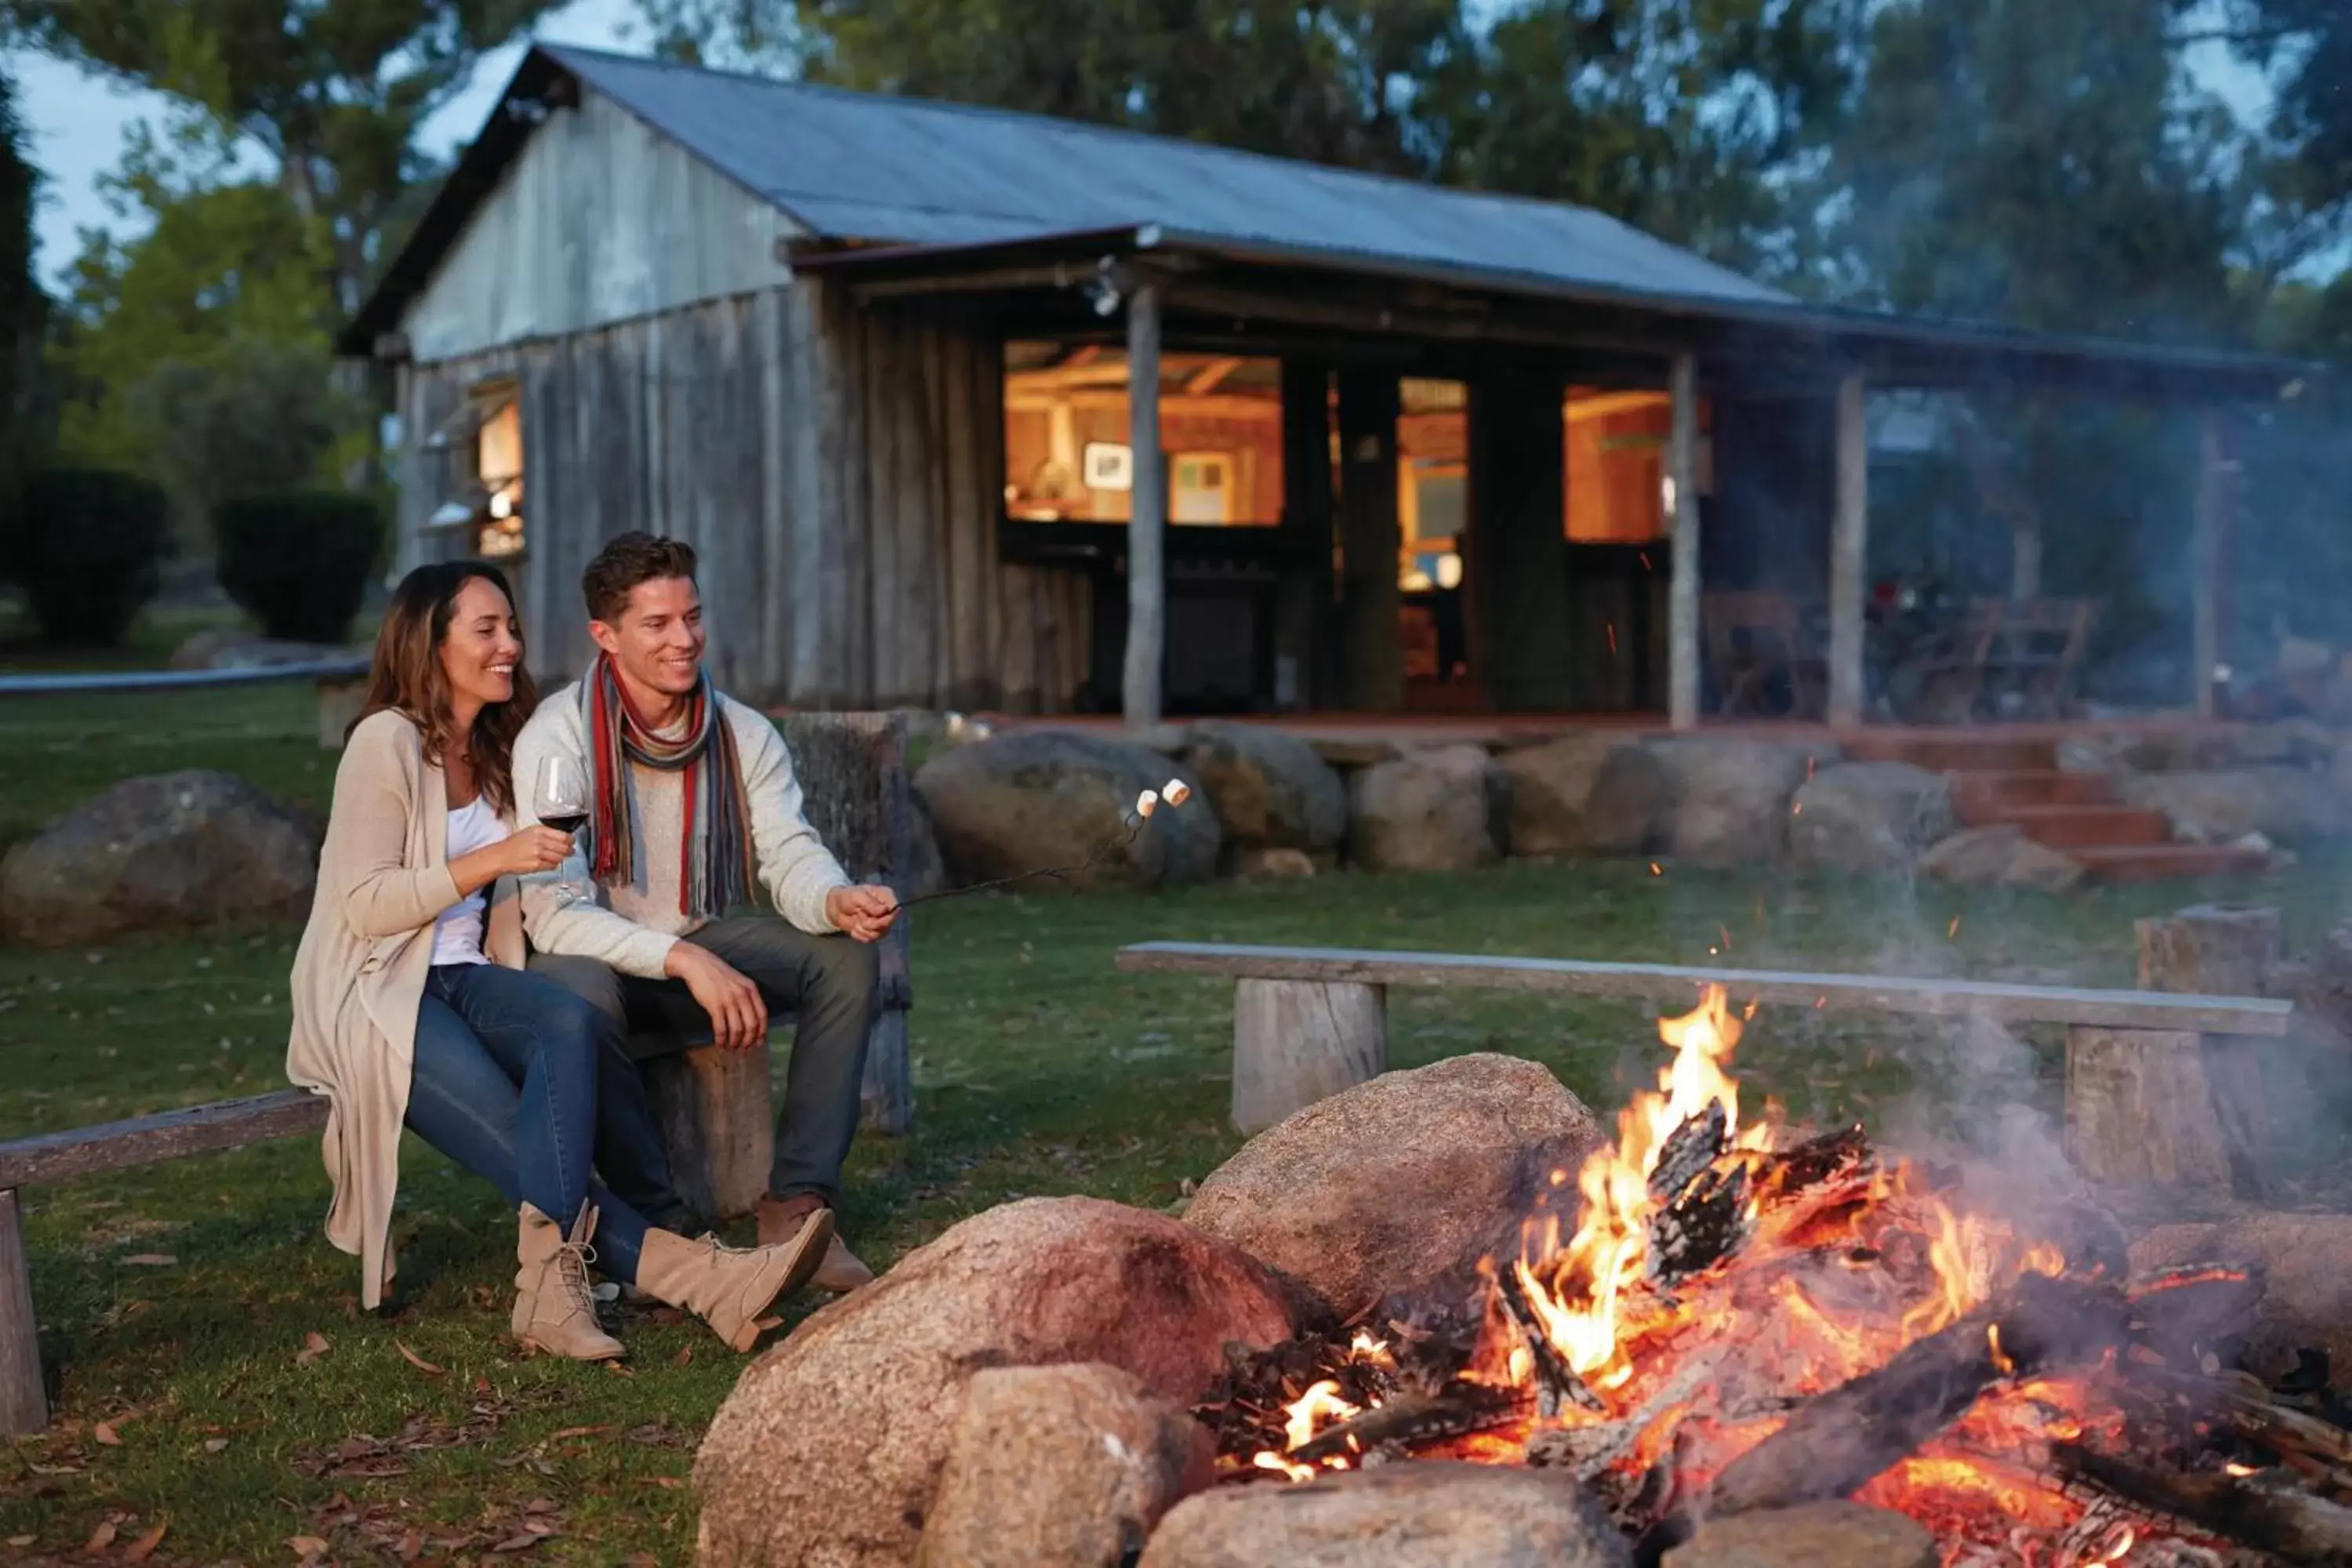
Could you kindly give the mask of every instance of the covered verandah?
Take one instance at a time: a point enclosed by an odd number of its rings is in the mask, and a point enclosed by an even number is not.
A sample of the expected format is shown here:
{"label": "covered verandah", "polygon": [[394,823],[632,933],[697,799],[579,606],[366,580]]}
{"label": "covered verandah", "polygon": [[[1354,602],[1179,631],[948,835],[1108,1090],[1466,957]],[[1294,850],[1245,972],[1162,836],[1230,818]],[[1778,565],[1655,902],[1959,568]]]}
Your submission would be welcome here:
{"label": "covered verandah", "polygon": [[[801,251],[792,263],[877,309],[943,312],[986,324],[999,342],[1067,344],[1046,374],[1076,383],[1087,354],[1118,353],[1125,441],[1087,444],[1087,480],[1118,487],[1116,521],[1024,515],[1009,474],[1001,554],[1097,573],[1097,705],[1143,731],[1170,712],[1171,614],[1207,595],[1248,593],[1267,631],[1239,658],[1254,671],[1245,710],[1369,717],[1427,707],[1538,719],[1612,710],[1620,722],[1695,727],[1708,708],[1702,597],[1711,588],[1810,590],[1825,607],[1822,716],[1834,731],[1865,719],[1869,500],[1866,395],[1880,388],[2062,387],[2195,410],[2200,423],[2187,712],[2207,714],[2224,647],[2227,424],[2237,409],[2279,398],[2308,368],[2279,360],[2034,335],[1764,300],[1696,299],[1561,285],[1557,279],[1192,237],[1145,226],[979,245]],[[1439,380],[1462,388],[1460,519],[1439,565],[1458,602],[1459,682],[1448,701],[1413,700],[1400,626],[1408,617],[1399,479],[1403,386]],[[1182,356],[1181,398],[1243,362],[1278,364],[1278,504],[1249,528],[1199,529],[1198,463],[1173,470],[1161,404],[1168,367]],[[1572,471],[1560,410],[1635,393],[1661,406],[1655,540],[1582,545],[1562,530]]]}

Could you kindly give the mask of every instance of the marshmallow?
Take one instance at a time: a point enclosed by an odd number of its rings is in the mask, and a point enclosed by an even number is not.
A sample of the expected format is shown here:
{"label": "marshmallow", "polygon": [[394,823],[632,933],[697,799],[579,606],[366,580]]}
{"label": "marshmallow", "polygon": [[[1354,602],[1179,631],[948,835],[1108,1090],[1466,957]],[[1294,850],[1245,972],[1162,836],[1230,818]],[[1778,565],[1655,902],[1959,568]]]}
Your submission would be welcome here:
{"label": "marshmallow", "polygon": [[1162,796],[1171,807],[1181,807],[1189,798],[1192,792],[1189,785],[1180,780],[1172,779],[1164,786]]}
{"label": "marshmallow", "polygon": [[1156,792],[1147,789],[1139,796],[1134,809],[1137,816],[1146,818],[1150,816],[1160,803],[1160,797]]}

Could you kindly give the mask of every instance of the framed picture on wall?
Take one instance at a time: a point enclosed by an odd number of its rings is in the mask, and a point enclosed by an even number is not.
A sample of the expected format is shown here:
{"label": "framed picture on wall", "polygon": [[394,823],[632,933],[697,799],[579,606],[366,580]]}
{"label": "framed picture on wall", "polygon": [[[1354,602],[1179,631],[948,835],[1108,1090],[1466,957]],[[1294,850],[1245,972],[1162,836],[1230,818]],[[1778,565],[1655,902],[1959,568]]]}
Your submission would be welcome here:
{"label": "framed picture on wall", "polygon": [[1126,444],[1090,442],[1084,447],[1082,456],[1083,484],[1090,490],[1124,491],[1131,490],[1133,479],[1131,448]]}

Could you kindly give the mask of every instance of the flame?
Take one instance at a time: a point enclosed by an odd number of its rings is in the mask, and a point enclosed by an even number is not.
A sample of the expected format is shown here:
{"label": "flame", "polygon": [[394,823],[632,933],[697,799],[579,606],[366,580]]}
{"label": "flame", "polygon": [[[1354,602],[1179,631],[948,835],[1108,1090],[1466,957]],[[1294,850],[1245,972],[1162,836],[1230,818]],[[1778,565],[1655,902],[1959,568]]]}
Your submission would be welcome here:
{"label": "flame", "polygon": [[1341,1397],[1337,1381],[1327,1380],[1312,1384],[1301,1397],[1286,1407],[1286,1449],[1294,1452],[1312,1440],[1321,1429],[1351,1418],[1361,1413],[1360,1408]]}
{"label": "flame", "polygon": [[1659,1077],[1659,1093],[1638,1095],[1620,1117],[1618,1144],[1589,1157],[1578,1176],[1585,1217],[1565,1248],[1556,1247],[1557,1221],[1547,1220],[1536,1257],[1544,1260],[1546,1279],[1531,1268],[1527,1247],[1514,1268],[1517,1281],[1546,1336],[1577,1373],[1602,1390],[1622,1386],[1633,1371],[1622,1345],[1622,1301],[1629,1287],[1643,1277],[1648,1247],[1647,1224],[1655,1205],[1648,1185],[1667,1140],[1689,1120],[1719,1106],[1727,1137],[1741,1147],[1764,1148],[1765,1129],[1740,1133],[1737,1086],[1725,1070],[1744,1027],[1730,1011],[1725,987],[1707,985],[1697,1008],[1685,1016],[1659,1020],[1659,1037],[1676,1053]]}
{"label": "flame", "polygon": [[[1657,1024],[1670,1059],[1619,1116],[1616,1139],[1574,1171],[1551,1169],[1516,1260],[1480,1265],[1489,1293],[1484,1329],[1464,1378],[1531,1396],[1504,1425],[1415,1446],[1480,1463],[1524,1463],[1536,1425],[1588,1427],[1601,1456],[1586,1482],[1647,1488],[1664,1473],[1669,1496],[1702,1495],[1725,1465],[1782,1428],[1802,1401],[1883,1366],[1906,1344],[1959,1325],[1980,1339],[1999,1380],[1943,1432],[1853,1494],[1920,1520],[1943,1542],[1946,1563],[2117,1568],[2157,1526],[2124,1527],[2052,1479],[2053,1444],[2125,1441],[2125,1407],[2104,1392],[2104,1372],[2038,1375],[1985,1309],[2026,1273],[2063,1274],[2065,1257],[1935,1189],[1924,1170],[1901,1161],[1836,1163],[1826,1173],[1773,1159],[1779,1106],[1744,1121],[1730,1062],[1754,1004],[1736,1014],[1722,986],[1708,986],[1693,1012]],[[1359,1372],[1398,1368],[1388,1342],[1360,1331],[1326,1366],[1335,1372],[1283,1408],[1283,1446],[1248,1456],[1250,1470],[1299,1481],[1361,1461],[1362,1455],[1297,1457],[1315,1439],[1362,1413],[1349,1393],[1391,1385]],[[1717,1180],[1748,1179],[1745,1240],[1718,1265],[1697,1274],[1661,1274],[1651,1256],[1664,1199],[1650,1188],[1671,1149],[1673,1181]],[[1713,1150],[1695,1149],[1685,1127],[1718,1115],[1722,1139]],[[1582,1390],[1556,1387],[1560,1362],[1582,1380]],[[1572,1179],[1580,1205],[1572,1217],[1563,1202]]]}

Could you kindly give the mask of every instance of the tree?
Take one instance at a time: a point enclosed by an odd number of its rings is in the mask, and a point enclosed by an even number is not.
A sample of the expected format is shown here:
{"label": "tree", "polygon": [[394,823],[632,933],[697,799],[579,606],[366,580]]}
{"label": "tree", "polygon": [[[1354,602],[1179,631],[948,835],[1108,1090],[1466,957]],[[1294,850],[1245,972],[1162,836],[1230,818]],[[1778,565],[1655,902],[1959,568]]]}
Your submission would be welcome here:
{"label": "tree", "polygon": [[2304,250],[2340,237],[2352,209],[2352,9],[2338,0],[2218,0],[2216,6],[2189,8],[2197,21],[2176,35],[2183,40],[2221,42],[2272,75],[2276,87],[2272,121],[2265,129],[2279,159],[2271,166],[2271,190],[2282,226],[2301,229]]}
{"label": "tree", "polygon": [[1870,30],[1866,70],[1830,173],[1847,255],[1865,289],[1893,307],[2038,329],[2100,332],[2142,339],[2212,339],[2233,331],[2226,256],[2241,236],[2244,193],[2231,182],[2227,116],[2189,94],[2163,27],[2173,0],[1906,0],[1881,7]]}
{"label": "tree", "polygon": [[14,80],[0,74],[0,510],[14,506],[16,484],[47,437],[45,403],[39,383],[42,342],[50,303],[34,278],[33,222],[39,176],[24,153],[25,132],[16,111]]}
{"label": "tree", "polygon": [[46,53],[165,94],[205,111],[233,135],[250,139],[274,162],[276,184],[299,216],[320,223],[326,237],[320,282],[334,310],[353,310],[389,245],[385,224],[406,187],[425,174],[414,142],[419,124],[465,83],[480,55],[524,31],[557,0],[0,0],[0,14],[21,40]]}
{"label": "tree", "polygon": [[320,281],[330,263],[327,225],[302,214],[279,184],[242,176],[231,144],[205,117],[183,115],[167,134],[135,131],[123,166],[101,186],[118,220],[144,232],[128,241],[90,230],[72,268],[63,330],[52,355],[62,388],[60,446],[74,461],[137,470],[168,487],[185,542],[200,542],[213,504],[249,482],[266,489],[317,482],[322,457],[340,437],[366,429],[365,420],[335,394],[328,344],[336,312]]}
{"label": "tree", "polygon": [[1850,84],[1860,8],[1854,0],[1533,0],[1501,15],[1480,38],[1475,65],[1440,75],[1430,117],[1444,125],[1448,142],[1443,174],[1448,183],[1586,205],[1745,271],[1784,274],[1806,250],[1808,221],[1795,201],[1799,176],[1828,138]]}

